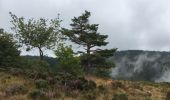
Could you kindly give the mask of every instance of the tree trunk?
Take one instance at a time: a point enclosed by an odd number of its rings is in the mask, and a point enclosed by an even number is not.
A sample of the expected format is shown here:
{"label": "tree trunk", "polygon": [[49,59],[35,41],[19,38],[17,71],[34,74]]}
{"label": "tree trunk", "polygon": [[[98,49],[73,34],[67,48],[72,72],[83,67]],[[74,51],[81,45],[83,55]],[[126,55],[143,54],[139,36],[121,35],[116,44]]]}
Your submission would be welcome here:
{"label": "tree trunk", "polygon": [[40,60],[43,60],[43,55],[44,57],[42,49],[39,47],[38,46],[40,56]]}
{"label": "tree trunk", "polygon": [[87,46],[87,71],[89,69],[91,65],[90,64],[90,46]]}

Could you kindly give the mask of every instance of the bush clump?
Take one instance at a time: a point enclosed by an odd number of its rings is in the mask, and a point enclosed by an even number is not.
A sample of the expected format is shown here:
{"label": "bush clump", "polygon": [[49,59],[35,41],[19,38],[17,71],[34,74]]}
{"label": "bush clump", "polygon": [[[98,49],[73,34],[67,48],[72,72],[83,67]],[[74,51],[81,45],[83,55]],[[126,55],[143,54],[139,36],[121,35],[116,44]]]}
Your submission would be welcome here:
{"label": "bush clump", "polygon": [[112,83],[112,87],[116,89],[119,88],[124,88],[124,86],[121,82],[113,81]]}
{"label": "bush clump", "polygon": [[15,84],[17,85],[13,85],[8,87],[7,88],[5,91],[6,96],[12,96],[18,94],[24,94],[28,92],[28,88],[26,86],[22,85],[21,85]]}
{"label": "bush clump", "polygon": [[64,44],[60,44],[58,47],[58,48],[55,52],[56,57],[57,55],[58,66],[56,66],[56,72],[60,73],[63,72],[61,73],[66,73],[66,74],[68,73],[76,77],[81,76],[83,75],[83,71],[80,65],[80,59],[79,57],[75,57],[74,54],[74,53],[71,46],[64,46]]}
{"label": "bush clump", "polygon": [[43,91],[37,89],[35,90],[34,90],[29,93],[29,97],[33,99],[34,100],[48,100],[48,99]]}
{"label": "bush clump", "polygon": [[22,68],[26,75],[31,78],[34,79],[41,79],[39,78],[44,79],[48,76],[49,69],[49,65],[46,61],[42,61],[38,59],[32,59],[28,57],[22,57],[22,60],[20,60],[20,65],[24,67]]}
{"label": "bush clump", "polygon": [[166,99],[164,100],[170,100],[170,91],[168,91],[166,95]]}
{"label": "bush clump", "polygon": [[132,87],[136,89],[143,90],[143,89],[140,85],[139,83],[134,83],[133,82]]}
{"label": "bush clump", "polygon": [[67,89],[72,90],[76,90],[85,91],[94,90],[96,87],[96,83],[95,82],[86,80],[84,77],[75,77],[74,75],[67,73],[68,74],[62,73],[61,73],[56,76],[56,80],[58,81],[60,85],[64,85]]}
{"label": "bush clump", "polygon": [[37,88],[40,89],[48,89],[49,87],[49,85],[47,81],[45,80],[39,79],[38,81],[37,79],[35,83]]}
{"label": "bush clump", "polygon": [[114,93],[112,100],[128,100],[128,95],[124,93],[116,93],[115,95]]}
{"label": "bush clump", "polygon": [[91,92],[84,93],[84,98],[86,98],[88,100],[96,100],[96,92],[94,91],[89,91]]}
{"label": "bush clump", "polygon": [[96,87],[96,83],[95,82],[90,80],[89,82],[88,80],[88,83],[86,87],[83,87],[87,90],[94,90]]}
{"label": "bush clump", "polygon": [[8,67],[18,67],[18,61],[20,53],[19,49],[18,51],[19,46],[14,39],[13,35],[7,33],[2,31],[1,33],[0,31],[0,68],[2,68],[6,69]]}

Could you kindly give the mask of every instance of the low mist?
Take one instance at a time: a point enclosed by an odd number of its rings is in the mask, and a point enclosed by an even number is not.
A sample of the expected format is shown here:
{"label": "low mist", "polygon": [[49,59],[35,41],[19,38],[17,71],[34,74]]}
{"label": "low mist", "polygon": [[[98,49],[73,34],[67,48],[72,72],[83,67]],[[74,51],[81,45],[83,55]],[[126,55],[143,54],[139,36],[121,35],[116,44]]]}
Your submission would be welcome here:
{"label": "low mist", "polygon": [[111,75],[113,79],[133,80],[140,81],[144,81],[161,82],[170,82],[170,53],[168,52],[164,52],[148,51],[134,50],[131,50],[127,51],[120,51],[115,54],[116,55],[109,60],[113,60],[116,66],[116,67],[112,69],[112,73]]}

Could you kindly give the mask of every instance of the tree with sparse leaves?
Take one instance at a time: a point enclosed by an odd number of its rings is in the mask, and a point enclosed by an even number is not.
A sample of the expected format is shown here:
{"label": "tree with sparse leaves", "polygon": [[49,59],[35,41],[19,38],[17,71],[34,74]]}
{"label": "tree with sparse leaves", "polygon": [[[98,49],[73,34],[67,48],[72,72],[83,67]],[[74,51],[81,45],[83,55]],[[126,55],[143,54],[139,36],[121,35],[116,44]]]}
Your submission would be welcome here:
{"label": "tree with sparse leaves", "polygon": [[86,11],[82,15],[78,17],[74,17],[72,20],[72,23],[69,25],[73,28],[69,29],[62,28],[62,33],[68,37],[69,39],[70,40],[75,43],[84,47],[85,48],[85,52],[81,51],[82,54],[83,52],[83,56],[81,61],[83,66],[84,66],[88,69],[97,65],[98,66],[99,64],[104,67],[105,64],[105,66],[107,65],[106,60],[107,57],[113,56],[113,55],[116,50],[115,48],[113,49],[107,50],[109,49],[104,50],[100,49],[96,49],[96,47],[106,46],[109,43],[105,40],[109,37],[106,35],[101,35],[98,31],[98,24],[90,24],[89,22],[90,12]]}
{"label": "tree with sparse leaves", "polygon": [[52,49],[56,44],[57,43],[61,40],[61,35],[59,31],[60,29],[60,24],[61,20],[58,18],[50,20],[50,21],[46,19],[42,18],[38,19],[39,20],[31,19],[26,20],[22,17],[18,17],[10,12],[10,13],[12,20],[11,22],[13,25],[12,29],[16,32],[16,37],[18,38],[19,42],[27,46],[27,51],[32,49],[34,48],[38,48],[40,55],[40,59],[42,60],[44,55],[43,50],[44,49]]}

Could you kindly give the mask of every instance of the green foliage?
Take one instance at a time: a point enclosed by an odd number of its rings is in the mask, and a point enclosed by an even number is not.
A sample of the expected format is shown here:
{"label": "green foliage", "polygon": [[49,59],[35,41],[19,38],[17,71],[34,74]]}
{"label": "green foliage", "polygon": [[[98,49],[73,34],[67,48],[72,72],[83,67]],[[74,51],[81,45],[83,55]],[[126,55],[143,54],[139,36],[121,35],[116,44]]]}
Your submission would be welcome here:
{"label": "green foliage", "polygon": [[117,93],[116,95],[115,93],[112,99],[113,100],[128,100],[128,95],[124,93]]}
{"label": "green foliage", "polygon": [[33,91],[29,93],[29,96],[33,99],[35,99],[42,96],[42,95],[41,91],[37,90],[33,90]]}
{"label": "green foliage", "polygon": [[43,61],[35,59],[31,59],[23,58],[21,62],[20,62],[24,69],[25,70],[29,70],[35,72],[33,71],[41,73],[45,71],[47,72],[48,70],[49,65],[48,64],[46,61]]}
{"label": "green foliage", "polygon": [[93,81],[89,81],[87,80],[83,77],[77,77],[70,74],[65,74],[61,73],[57,75],[56,78],[57,82],[59,82],[59,84],[64,85],[67,90],[78,90],[86,92],[88,91],[92,91],[96,89],[96,83]]}
{"label": "green foliage", "polygon": [[49,88],[49,85],[47,81],[45,80],[39,79],[38,81],[37,79],[35,83],[37,88],[40,89],[45,89]]}
{"label": "green foliage", "polygon": [[70,40],[80,45],[82,45],[88,48],[88,50],[87,51],[93,47],[98,46],[103,46],[107,44],[107,42],[105,42],[105,39],[109,36],[105,35],[101,35],[97,32],[98,28],[98,24],[89,24],[89,18],[91,14],[89,13],[91,12],[85,11],[85,13],[84,13],[80,16],[79,17],[75,17],[72,19],[72,23],[69,25],[73,28],[71,29],[73,30],[63,29],[63,33],[68,36]]}
{"label": "green foliage", "polygon": [[47,98],[47,97],[43,91],[37,89],[35,90],[34,90],[29,93],[29,97],[31,97],[31,99],[36,100],[49,100],[49,98]]}
{"label": "green foliage", "polygon": [[22,17],[18,17],[10,12],[11,17],[12,19],[11,23],[13,24],[13,28],[12,29],[16,32],[16,36],[17,36],[19,42],[26,45],[27,46],[27,50],[31,50],[33,48],[37,48],[39,49],[40,57],[41,61],[43,58],[43,49],[52,49],[56,44],[58,42],[61,40],[61,35],[59,31],[60,29],[60,23],[62,21],[58,19],[60,18],[53,19],[49,21],[47,19],[41,18],[37,20],[33,19],[28,19],[26,22],[25,19]]}
{"label": "green foliage", "polygon": [[6,96],[11,96],[17,94],[24,94],[28,92],[28,88],[27,87],[23,85],[20,85],[16,84],[18,85],[13,85],[6,88],[5,93]]}
{"label": "green foliage", "polygon": [[81,76],[83,73],[80,65],[80,61],[79,57],[74,57],[72,48],[70,47],[72,46],[65,46],[62,44],[60,44],[58,48],[55,52],[55,54],[57,57],[57,59],[59,63],[57,68],[57,72],[69,73],[75,76]]}
{"label": "green foliage", "polygon": [[100,66],[104,67],[109,65],[108,64],[105,59],[113,55],[116,50],[117,49],[110,49],[112,50],[105,49],[107,50],[96,49],[92,50],[92,49],[97,47],[106,46],[108,43],[106,40],[108,36],[106,35],[101,35],[98,31],[98,24],[90,24],[89,21],[89,17],[91,16],[90,12],[86,11],[82,15],[78,17],[74,17],[72,20],[72,23],[69,25],[73,28],[71,30],[63,28],[62,31],[63,34],[65,35],[73,42],[84,47],[85,49],[85,53],[84,51],[80,51],[80,53],[84,53],[83,54],[81,58],[81,63],[85,70],[89,70],[90,68],[95,66],[96,67]]}
{"label": "green foliage", "polygon": [[92,91],[96,89],[96,83],[95,82],[90,80],[91,81],[89,81],[84,78],[79,78],[78,81],[77,88],[82,91],[86,91],[84,92],[88,91]]}
{"label": "green foliage", "polygon": [[[54,68],[57,63],[56,59],[53,57],[44,56],[44,59],[43,60],[47,62],[49,65],[52,71],[53,66]],[[37,56],[25,55],[27,56],[21,56],[25,59],[38,60],[40,58]]]}
{"label": "green foliage", "polygon": [[4,32],[1,32],[0,35],[0,67],[5,67],[3,68],[8,67],[16,67],[18,62],[17,62],[19,57],[20,51],[18,51],[18,47],[19,47],[14,40],[12,35]]}
{"label": "green foliage", "polygon": [[[111,68],[115,66],[114,63],[108,61],[108,59],[99,54],[95,53],[97,54],[91,54],[90,56],[86,55],[83,55],[79,58],[81,58],[81,65],[86,65],[87,63],[87,61],[89,61],[90,65],[91,68],[86,68],[85,66],[85,72],[96,75],[96,76],[103,77],[110,77],[111,71],[110,67]],[[91,60],[87,60],[88,59],[89,59]]]}
{"label": "green foliage", "polygon": [[110,62],[104,57],[100,54],[99,53],[95,53],[90,55],[87,54],[81,55],[80,59],[81,57],[81,63],[82,65],[86,65],[87,61],[89,61],[90,65],[90,67],[95,68],[100,68],[107,69],[111,68],[115,66],[114,63]]}
{"label": "green foliage", "polygon": [[90,80],[89,82],[88,80],[87,90],[94,90],[96,87],[96,83],[95,82]]}
{"label": "green foliage", "polygon": [[99,77],[108,78],[110,78],[111,77],[110,72],[111,74],[111,69],[101,68],[94,68],[92,72],[92,74],[94,74]]}
{"label": "green foliage", "polygon": [[49,70],[49,64],[45,61],[37,59],[29,59],[24,57],[20,57],[22,58],[19,63],[21,67],[20,67],[27,76],[34,79],[39,79],[40,78],[44,79],[48,76]]}
{"label": "green foliage", "polygon": [[164,100],[169,100],[170,98],[170,91],[168,91],[166,95],[166,99]]}
{"label": "green foliage", "polygon": [[86,100],[96,100],[96,96],[97,98],[96,93],[95,91],[93,91],[85,93],[84,97],[85,99]]}

